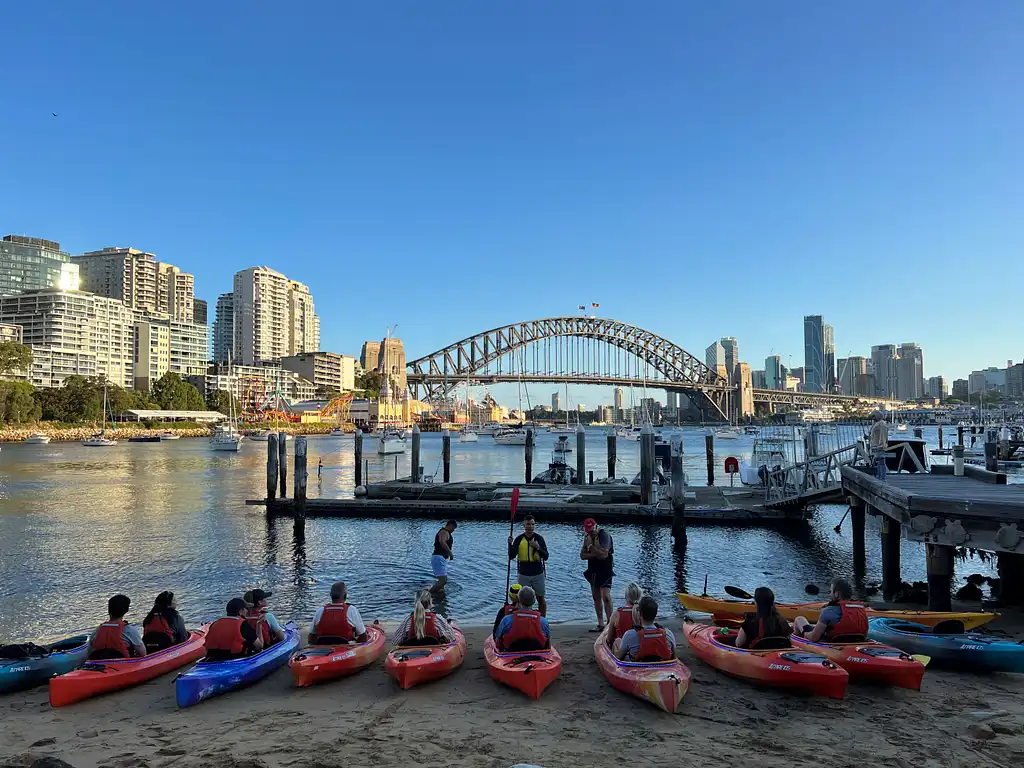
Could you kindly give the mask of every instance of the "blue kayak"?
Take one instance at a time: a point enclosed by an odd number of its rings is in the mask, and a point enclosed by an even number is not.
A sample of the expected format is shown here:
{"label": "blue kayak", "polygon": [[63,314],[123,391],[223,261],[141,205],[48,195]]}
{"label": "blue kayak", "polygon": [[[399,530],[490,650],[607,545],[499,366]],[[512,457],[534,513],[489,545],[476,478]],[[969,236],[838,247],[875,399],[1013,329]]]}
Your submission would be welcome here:
{"label": "blue kayak", "polygon": [[872,618],[869,622],[869,637],[881,643],[893,646],[911,654],[919,654],[931,657],[932,663],[963,670],[1024,673],[1024,645],[996,635],[964,631],[960,622],[947,622],[948,630],[941,624],[931,627],[899,619],[885,618]]}
{"label": "blue kayak", "polygon": [[284,627],[286,636],[283,641],[255,655],[232,660],[211,662],[200,660],[192,668],[178,676],[175,681],[176,700],[179,707],[183,708],[195,705],[204,700],[256,682],[287,663],[290,656],[299,646],[300,635],[296,622],[290,622]]}
{"label": "blue kayak", "polygon": [[9,693],[28,689],[45,683],[52,677],[64,674],[78,668],[87,660],[89,635],[77,635],[49,645],[38,646],[31,644],[20,646],[4,646],[4,652],[0,657],[0,693]]}

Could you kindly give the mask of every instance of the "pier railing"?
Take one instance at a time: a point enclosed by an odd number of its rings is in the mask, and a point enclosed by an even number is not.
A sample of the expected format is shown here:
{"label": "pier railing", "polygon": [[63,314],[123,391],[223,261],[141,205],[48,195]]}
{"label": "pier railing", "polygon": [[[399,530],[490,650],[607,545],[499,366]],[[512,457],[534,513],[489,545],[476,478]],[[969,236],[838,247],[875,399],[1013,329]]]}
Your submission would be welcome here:
{"label": "pier railing", "polygon": [[819,501],[841,492],[842,479],[841,467],[868,460],[865,440],[865,425],[858,423],[834,424],[811,424],[800,426],[769,427],[762,430],[758,440],[776,441],[783,446],[782,452],[785,462],[768,466],[765,481],[765,506],[778,506]]}

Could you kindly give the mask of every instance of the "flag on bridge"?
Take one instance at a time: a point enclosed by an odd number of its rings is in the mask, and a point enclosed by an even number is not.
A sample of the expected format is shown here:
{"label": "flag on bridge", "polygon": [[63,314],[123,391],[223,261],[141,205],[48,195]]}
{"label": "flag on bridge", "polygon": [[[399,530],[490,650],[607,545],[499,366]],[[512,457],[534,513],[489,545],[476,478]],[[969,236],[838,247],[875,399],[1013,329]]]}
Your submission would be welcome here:
{"label": "flag on bridge", "polygon": [[578,305],[578,309],[581,310],[585,310],[585,305]]}
{"label": "flag on bridge", "polygon": [[599,306],[599,304],[597,303],[592,303],[591,306],[593,308],[598,308]]}

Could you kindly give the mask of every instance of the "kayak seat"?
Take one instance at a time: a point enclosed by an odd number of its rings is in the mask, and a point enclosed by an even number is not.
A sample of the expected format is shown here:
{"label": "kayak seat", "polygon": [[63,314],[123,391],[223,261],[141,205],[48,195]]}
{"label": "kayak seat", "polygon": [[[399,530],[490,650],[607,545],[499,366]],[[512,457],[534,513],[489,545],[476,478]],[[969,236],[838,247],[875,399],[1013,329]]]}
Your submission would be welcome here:
{"label": "kayak seat", "polygon": [[751,646],[750,650],[777,650],[791,648],[792,646],[789,636],[768,636],[760,639]]}
{"label": "kayak seat", "polygon": [[959,620],[944,620],[935,625],[932,629],[932,633],[936,635],[947,635],[964,634],[966,630],[964,623]]}
{"label": "kayak seat", "polygon": [[165,650],[174,645],[173,638],[165,633],[161,632],[147,632],[142,638],[148,654]]}
{"label": "kayak seat", "polygon": [[308,642],[313,645],[329,645],[338,646],[351,644],[352,641],[346,640],[338,636],[323,636],[311,635]]}
{"label": "kayak seat", "polygon": [[404,646],[428,646],[441,645],[442,641],[438,638],[430,636],[426,636],[421,639],[418,639],[413,636],[408,638],[401,644]]}
{"label": "kayak seat", "polygon": [[114,649],[101,649],[91,653],[89,657],[89,661],[113,660],[127,658],[121,653]]}
{"label": "kayak seat", "polygon": [[37,645],[30,642],[22,644],[12,644],[0,646],[0,658],[20,660],[31,658],[39,658],[47,656],[51,653],[51,648]]}
{"label": "kayak seat", "polygon": [[507,647],[499,648],[503,652],[525,652],[546,650],[550,648],[550,642],[542,644],[530,639],[525,639],[515,642]]}
{"label": "kayak seat", "polygon": [[861,643],[867,640],[866,636],[862,634],[843,634],[826,640],[826,642],[833,643]]}

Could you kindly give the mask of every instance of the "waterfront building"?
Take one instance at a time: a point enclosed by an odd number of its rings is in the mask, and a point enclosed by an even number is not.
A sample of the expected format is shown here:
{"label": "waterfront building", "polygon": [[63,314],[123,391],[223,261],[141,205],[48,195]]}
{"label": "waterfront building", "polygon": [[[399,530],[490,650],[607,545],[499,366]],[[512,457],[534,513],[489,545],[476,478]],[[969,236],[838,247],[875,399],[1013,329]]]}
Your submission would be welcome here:
{"label": "waterfront building", "polygon": [[825,379],[825,335],[823,317],[819,315],[809,315],[804,317],[804,368],[805,374],[802,378],[804,391],[818,393],[825,391],[824,387]]}
{"label": "waterfront building", "polygon": [[196,298],[193,303],[194,305],[194,322],[205,325],[208,324],[208,304],[206,300]]}
{"label": "waterfront building", "polygon": [[823,327],[823,362],[824,362],[822,383],[823,387],[823,391],[831,393],[837,391],[838,385],[836,371],[836,365],[834,335],[834,328],[826,323]]}
{"label": "waterfront building", "polygon": [[898,357],[896,345],[891,344],[872,346],[871,355],[872,366],[875,379],[875,395],[882,398],[895,399],[897,395],[897,383],[898,379],[897,364]]}
{"label": "waterfront building", "polygon": [[598,419],[606,424],[610,424],[614,422],[615,418],[615,410],[613,406],[600,406],[598,410]]}
{"label": "waterfront building", "polygon": [[716,341],[707,347],[705,351],[705,361],[708,367],[713,371],[718,371],[720,367],[724,368],[726,363],[725,349],[720,341]]}
{"label": "waterfront building", "polygon": [[136,390],[146,392],[151,391],[152,385],[170,369],[170,333],[168,325],[140,320],[135,322],[134,359],[134,386]]}
{"label": "waterfront building", "polygon": [[969,394],[972,395],[993,390],[995,391],[1004,392],[1006,388],[1006,369],[1001,369],[994,367],[989,367],[979,371],[975,371],[970,374],[968,379],[969,385]]}
{"label": "waterfront building", "polygon": [[767,388],[766,373],[764,370],[751,370],[752,386],[756,389],[763,389]]}
{"label": "waterfront building", "polygon": [[1006,370],[1006,382],[1005,393],[1007,397],[1018,399],[1024,398],[1024,362],[1013,365],[1012,361],[1008,361],[1008,366]]}
{"label": "waterfront building", "polygon": [[214,363],[204,373],[187,376],[187,380],[207,397],[219,390],[231,392],[241,403],[244,409],[255,409],[278,405],[281,399],[289,405],[296,402],[315,399],[317,390],[314,384],[296,373],[275,364],[256,366]]}
{"label": "waterfront building", "polygon": [[945,376],[933,376],[928,379],[925,391],[925,394],[930,397],[939,399],[940,401],[946,399],[949,395],[949,388]]}
{"label": "waterfront building", "polygon": [[551,396],[551,406],[552,412],[556,413],[562,410],[561,397],[560,393],[554,392]]}
{"label": "waterfront building", "polygon": [[916,401],[924,396],[923,353],[917,343],[904,343],[899,346],[897,365],[897,399],[905,401]]}
{"label": "waterfront building", "polygon": [[735,337],[722,337],[719,342],[723,348],[724,358],[724,362],[728,376],[731,378],[736,368],[740,361],[738,350],[738,345]]}
{"label": "waterfront building", "polygon": [[146,312],[166,314],[177,320],[194,322],[194,276],[173,265],[158,261],[154,254],[123,247],[107,247],[100,250],[87,252],[70,258],[80,269],[80,288],[108,298],[118,299],[135,312]]}
{"label": "waterfront building", "polygon": [[233,353],[242,365],[250,366],[277,361],[283,357],[318,351],[320,340],[319,318],[315,315],[313,299],[307,287],[268,267],[256,266],[237,272],[234,277],[233,301]]}
{"label": "waterfront building", "polygon": [[226,293],[219,296],[215,307],[215,318],[213,326],[213,362],[225,363],[236,358],[234,351],[234,293]]}
{"label": "waterfront building", "polygon": [[15,324],[0,323],[0,343],[7,342],[23,343],[22,327]]}
{"label": "waterfront building", "polygon": [[841,393],[845,395],[862,396],[874,396],[873,379],[869,390],[862,387],[865,383],[861,377],[868,375],[869,369],[869,362],[867,358],[860,356],[853,356],[837,360],[838,376]]}
{"label": "waterfront building", "polygon": [[354,357],[321,351],[307,353],[281,358],[280,363],[281,367],[294,372],[314,384],[318,391],[323,394],[348,392],[355,389],[355,369],[356,361]]}
{"label": "waterfront building", "polygon": [[127,389],[133,388],[135,314],[120,301],[81,291],[46,289],[26,292],[20,295],[0,297],[0,322],[21,326],[23,342],[32,349],[34,359],[29,379],[35,387],[61,386],[67,375],[102,376],[112,383]]}
{"label": "waterfront building", "polygon": [[622,387],[617,387],[614,389],[613,400],[613,407],[614,415],[613,420],[616,422],[623,422],[625,413],[624,402],[624,391]]}
{"label": "waterfront building", "polygon": [[774,389],[779,390],[784,388],[786,373],[785,367],[781,361],[781,357],[777,355],[771,355],[765,358],[765,387],[769,389]]}
{"label": "waterfront building", "polygon": [[951,397],[964,401],[969,397],[969,381],[966,379],[956,379],[953,383],[951,393]]}
{"label": "waterfront building", "polygon": [[79,290],[79,267],[72,262],[70,255],[60,250],[60,244],[54,241],[17,235],[5,235],[0,243],[0,295],[17,295],[27,291],[52,289],[65,290]]}

